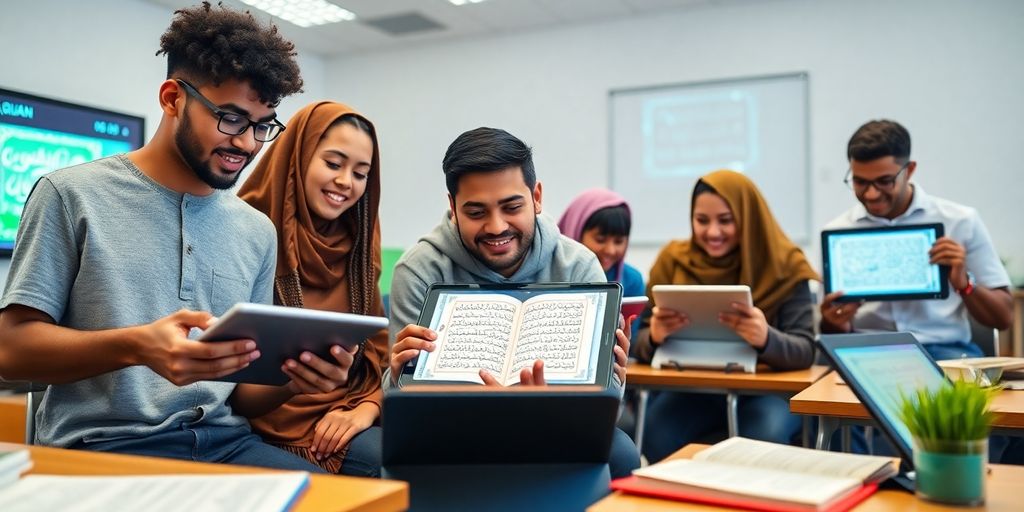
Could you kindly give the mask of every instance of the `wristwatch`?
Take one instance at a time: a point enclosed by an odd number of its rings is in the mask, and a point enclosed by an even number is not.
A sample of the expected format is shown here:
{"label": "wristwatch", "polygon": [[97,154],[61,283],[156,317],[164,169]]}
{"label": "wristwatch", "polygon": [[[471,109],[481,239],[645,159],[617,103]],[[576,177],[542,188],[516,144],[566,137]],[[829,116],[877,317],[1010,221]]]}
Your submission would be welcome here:
{"label": "wristwatch", "polygon": [[976,280],[972,272],[968,271],[966,273],[968,279],[968,283],[965,287],[961,289],[957,289],[956,292],[962,297],[966,297],[970,295],[974,292]]}

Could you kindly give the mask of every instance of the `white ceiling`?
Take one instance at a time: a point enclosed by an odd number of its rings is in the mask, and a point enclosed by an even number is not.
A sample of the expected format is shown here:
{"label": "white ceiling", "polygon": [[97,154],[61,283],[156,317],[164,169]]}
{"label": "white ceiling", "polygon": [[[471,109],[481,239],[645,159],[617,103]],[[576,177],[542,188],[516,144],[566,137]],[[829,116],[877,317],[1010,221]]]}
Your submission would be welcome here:
{"label": "white ceiling", "polygon": [[[483,37],[499,33],[506,33],[647,15],[661,11],[757,1],[753,0],[488,0],[481,3],[456,6],[445,0],[327,0],[356,14],[358,20],[308,28],[301,28],[281,19],[273,19],[284,35],[295,43],[300,50],[328,57],[353,52],[364,52],[395,48],[457,38]],[[444,26],[440,29],[395,36],[366,24],[367,20],[415,12]],[[142,0],[174,9],[197,4],[196,0]],[[250,10],[257,15],[270,16],[235,0],[224,0],[225,5]]]}

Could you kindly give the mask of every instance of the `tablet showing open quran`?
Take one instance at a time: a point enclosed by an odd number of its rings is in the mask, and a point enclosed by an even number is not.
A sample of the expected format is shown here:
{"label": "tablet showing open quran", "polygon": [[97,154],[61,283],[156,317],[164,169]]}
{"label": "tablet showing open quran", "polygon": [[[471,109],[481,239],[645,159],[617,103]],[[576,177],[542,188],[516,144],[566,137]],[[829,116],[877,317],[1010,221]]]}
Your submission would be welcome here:
{"label": "tablet showing open quran", "polygon": [[429,289],[418,323],[437,332],[436,349],[432,352],[423,351],[403,373],[401,384],[433,382],[480,382],[479,369],[485,369],[506,386],[518,383],[520,370],[532,366],[535,360],[543,360],[545,381],[550,384],[595,384],[606,386],[613,384],[613,348],[620,315],[621,287],[618,283],[549,283],[520,285],[432,285]]}
{"label": "tablet showing open quran", "polygon": [[844,294],[840,301],[932,299],[944,299],[949,296],[948,267],[930,263],[929,251],[937,239],[943,236],[943,224],[921,224],[822,231],[822,242],[823,264],[826,294],[842,290]]}

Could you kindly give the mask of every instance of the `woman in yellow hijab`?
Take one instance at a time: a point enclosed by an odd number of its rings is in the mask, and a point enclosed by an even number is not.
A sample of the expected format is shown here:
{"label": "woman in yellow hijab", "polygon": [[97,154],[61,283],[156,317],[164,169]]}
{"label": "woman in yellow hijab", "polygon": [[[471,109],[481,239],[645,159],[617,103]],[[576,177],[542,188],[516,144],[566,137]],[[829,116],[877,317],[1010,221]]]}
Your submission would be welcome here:
{"label": "woman in yellow hijab", "polygon": [[[661,251],[650,272],[647,295],[652,296],[652,287],[659,284],[729,285],[741,284],[750,286],[754,307],[735,303],[734,310],[719,314],[719,322],[733,330],[758,352],[758,362],[780,370],[808,368],[813,362],[813,305],[808,281],[820,279],[799,248],[783,233],[756,186],[744,174],[722,169],[698,179],[691,200],[692,237],[688,240],[670,242]],[[726,436],[726,402],[720,395],[688,393],[662,392],[650,398],[643,450],[649,462],[660,460],[686,444],[697,441],[716,441]],[[789,413],[788,401],[777,396],[743,396],[739,402],[739,435],[787,444],[799,428],[799,419]],[[669,335],[687,326],[689,322],[685,312],[650,306],[643,316],[635,341],[638,359],[649,362],[654,351]]]}

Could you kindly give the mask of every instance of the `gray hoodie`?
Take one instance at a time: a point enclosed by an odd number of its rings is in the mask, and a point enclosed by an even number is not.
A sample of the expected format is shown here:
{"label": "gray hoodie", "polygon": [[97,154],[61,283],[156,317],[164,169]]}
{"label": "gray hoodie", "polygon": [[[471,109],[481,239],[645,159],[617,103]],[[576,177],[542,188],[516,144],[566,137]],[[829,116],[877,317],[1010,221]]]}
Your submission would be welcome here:
{"label": "gray hoodie", "polygon": [[[497,284],[563,282],[606,282],[606,277],[595,255],[583,245],[561,234],[555,222],[544,214],[537,216],[534,240],[521,266],[511,277],[507,278],[489,268],[473,256],[463,245],[456,226],[450,218],[450,212],[446,212],[440,224],[403,255],[394,268],[390,299],[390,340],[393,347],[399,331],[407,325],[417,321],[424,303],[428,287],[435,283],[458,284]],[[385,390],[392,386],[389,369],[383,377]]]}

